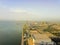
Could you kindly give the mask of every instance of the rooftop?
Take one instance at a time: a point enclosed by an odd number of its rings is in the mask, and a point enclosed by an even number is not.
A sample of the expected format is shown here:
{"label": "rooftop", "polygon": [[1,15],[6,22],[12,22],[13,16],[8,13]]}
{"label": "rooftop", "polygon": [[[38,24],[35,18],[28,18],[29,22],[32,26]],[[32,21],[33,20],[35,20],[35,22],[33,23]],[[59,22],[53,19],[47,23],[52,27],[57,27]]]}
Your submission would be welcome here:
{"label": "rooftop", "polygon": [[51,40],[48,36],[44,34],[40,34],[39,32],[35,31],[31,31],[31,34],[33,38],[36,43],[40,43],[41,41],[46,42],[51,42]]}

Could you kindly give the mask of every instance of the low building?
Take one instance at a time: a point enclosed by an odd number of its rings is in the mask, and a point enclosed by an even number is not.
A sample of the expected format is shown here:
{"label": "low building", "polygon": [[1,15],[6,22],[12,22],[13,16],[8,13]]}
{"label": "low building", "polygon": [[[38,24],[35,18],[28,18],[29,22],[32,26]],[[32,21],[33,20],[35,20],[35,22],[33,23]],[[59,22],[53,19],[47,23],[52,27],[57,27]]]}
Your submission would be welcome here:
{"label": "low building", "polygon": [[31,35],[31,37],[28,41],[30,45],[47,45],[45,44],[51,45],[49,44],[53,45],[55,43],[53,42],[52,41],[47,35],[41,34],[36,31],[30,31]]}

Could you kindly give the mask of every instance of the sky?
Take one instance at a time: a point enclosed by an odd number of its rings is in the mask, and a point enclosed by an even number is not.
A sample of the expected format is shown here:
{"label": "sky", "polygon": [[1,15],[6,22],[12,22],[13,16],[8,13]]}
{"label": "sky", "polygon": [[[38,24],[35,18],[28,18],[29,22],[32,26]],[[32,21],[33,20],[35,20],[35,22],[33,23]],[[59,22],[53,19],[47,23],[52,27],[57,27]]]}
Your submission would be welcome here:
{"label": "sky", "polygon": [[0,20],[60,20],[60,0],[0,0]]}

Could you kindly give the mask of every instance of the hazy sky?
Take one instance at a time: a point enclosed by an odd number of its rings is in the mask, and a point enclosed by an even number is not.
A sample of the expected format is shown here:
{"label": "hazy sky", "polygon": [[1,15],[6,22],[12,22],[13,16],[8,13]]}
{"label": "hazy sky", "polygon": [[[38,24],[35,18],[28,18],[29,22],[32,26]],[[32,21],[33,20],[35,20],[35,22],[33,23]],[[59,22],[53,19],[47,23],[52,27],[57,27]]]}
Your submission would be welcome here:
{"label": "hazy sky", "polygon": [[60,20],[60,0],[0,0],[0,20]]}

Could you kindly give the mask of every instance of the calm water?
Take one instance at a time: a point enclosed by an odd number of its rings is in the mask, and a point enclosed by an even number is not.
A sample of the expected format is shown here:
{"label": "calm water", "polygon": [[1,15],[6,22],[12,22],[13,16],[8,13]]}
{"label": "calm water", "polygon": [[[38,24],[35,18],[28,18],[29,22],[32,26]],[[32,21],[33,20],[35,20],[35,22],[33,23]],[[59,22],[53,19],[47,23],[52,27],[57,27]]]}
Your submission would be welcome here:
{"label": "calm water", "polygon": [[21,44],[21,35],[23,22],[19,21],[21,22],[11,21],[0,21],[0,45],[17,45]]}

